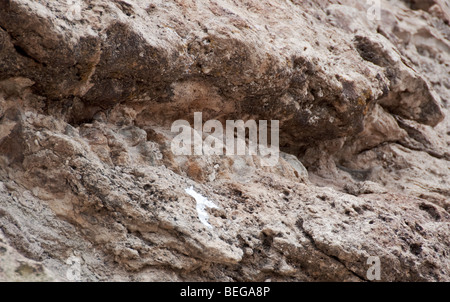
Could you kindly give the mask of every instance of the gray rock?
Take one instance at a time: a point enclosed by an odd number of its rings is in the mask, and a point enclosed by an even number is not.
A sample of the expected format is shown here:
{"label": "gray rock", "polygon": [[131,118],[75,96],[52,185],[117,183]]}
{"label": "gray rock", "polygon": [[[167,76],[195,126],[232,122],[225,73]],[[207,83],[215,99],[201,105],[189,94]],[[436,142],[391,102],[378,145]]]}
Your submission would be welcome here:
{"label": "gray rock", "polygon": [[[141,0],[113,1],[95,0],[54,1],[0,0],[0,281],[73,281],[368,281],[369,257],[380,259],[381,281],[450,281],[450,201],[449,164],[450,36],[448,1],[381,1],[381,20],[369,20],[365,1],[247,1],[245,5],[235,1],[157,1],[151,5]],[[202,155],[174,155],[171,150],[171,123],[181,118],[193,122],[194,112],[203,112],[203,120],[279,120],[281,154],[277,165],[265,166],[261,156]],[[195,199],[184,190],[191,188],[218,207],[206,208],[209,228],[199,219]]]}

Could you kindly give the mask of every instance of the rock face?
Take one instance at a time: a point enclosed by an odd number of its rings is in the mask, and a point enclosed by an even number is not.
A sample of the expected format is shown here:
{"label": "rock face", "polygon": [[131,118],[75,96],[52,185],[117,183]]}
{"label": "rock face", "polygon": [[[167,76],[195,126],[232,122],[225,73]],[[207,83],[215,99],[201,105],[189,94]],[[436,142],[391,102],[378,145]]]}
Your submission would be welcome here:
{"label": "rock face", "polygon": [[[133,1],[77,0],[56,1],[0,0],[0,280],[231,281],[370,281],[368,257],[379,257],[382,281],[450,281],[450,3],[446,0],[414,1],[380,1],[379,11],[369,2],[352,0],[306,1],[216,0]],[[193,124],[194,112],[202,112],[203,120],[279,120],[281,154],[277,165],[266,166],[260,155],[233,156],[229,155],[173,155],[171,123],[182,118]]]}

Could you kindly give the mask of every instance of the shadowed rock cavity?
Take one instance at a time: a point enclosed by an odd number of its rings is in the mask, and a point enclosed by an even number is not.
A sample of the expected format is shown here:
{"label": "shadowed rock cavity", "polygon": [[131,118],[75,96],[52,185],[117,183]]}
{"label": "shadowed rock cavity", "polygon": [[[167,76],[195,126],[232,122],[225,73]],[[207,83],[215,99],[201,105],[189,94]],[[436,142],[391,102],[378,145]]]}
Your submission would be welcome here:
{"label": "shadowed rock cavity", "polygon": [[[67,280],[73,277],[89,281],[367,281],[367,259],[373,255],[381,260],[381,281],[449,281],[450,263],[449,116],[450,87],[448,5],[447,1],[381,1],[381,20],[368,20],[365,1],[171,1],[114,1],[92,0],[50,1],[0,0],[0,263],[7,263],[0,271],[0,280]],[[202,120],[280,121],[280,151],[278,163],[268,167],[262,155],[175,155],[172,151],[172,122],[184,118],[194,127],[194,112],[202,112]],[[208,133],[189,128],[196,135],[208,140]],[[218,207],[206,207],[197,200],[208,200]],[[186,190],[197,192],[195,200]]]}

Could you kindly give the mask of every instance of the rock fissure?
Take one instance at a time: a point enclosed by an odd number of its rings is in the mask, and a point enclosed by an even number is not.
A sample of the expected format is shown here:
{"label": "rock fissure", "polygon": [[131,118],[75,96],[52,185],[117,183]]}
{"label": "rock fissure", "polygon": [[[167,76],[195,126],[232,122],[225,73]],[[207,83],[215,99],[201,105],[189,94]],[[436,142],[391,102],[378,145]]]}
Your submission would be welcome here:
{"label": "rock fissure", "polygon": [[[430,0],[424,7],[414,2],[381,0],[381,20],[367,18],[368,4],[353,0],[306,1],[223,1],[206,3],[199,1],[158,1],[149,6],[145,1],[129,0],[111,4],[102,0],[52,1],[0,0],[0,264],[0,280],[67,280],[70,259],[81,259],[81,281],[149,281],[366,281],[366,257],[379,256],[382,261],[382,281],[449,281],[450,185],[449,129],[450,71],[448,0]],[[279,141],[281,152],[274,166],[266,166],[262,154],[238,156],[226,155],[178,155],[171,149],[176,133],[171,130],[174,120],[186,120],[192,129],[194,112],[201,112],[203,121],[217,120],[224,125],[226,120],[280,121]],[[207,225],[201,222],[196,201],[184,192],[191,187],[214,202],[217,208],[207,208]],[[19,263],[26,263],[42,273],[24,274]],[[202,143],[209,134],[203,131]]]}

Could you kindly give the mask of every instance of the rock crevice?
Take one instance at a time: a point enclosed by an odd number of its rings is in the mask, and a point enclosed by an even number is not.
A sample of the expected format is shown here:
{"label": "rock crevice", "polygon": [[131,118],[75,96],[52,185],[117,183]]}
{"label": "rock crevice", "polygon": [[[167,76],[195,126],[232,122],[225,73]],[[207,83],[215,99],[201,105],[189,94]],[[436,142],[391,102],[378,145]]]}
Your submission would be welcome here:
{"label": "rock crevice", "polygon": [[[450,272],[450,189],[449,121],[450,80],[449,1],[380,1],[380,20],[368,18],[369,5],[356,0],[304,1],[124,1],[84,0],[57,1],[0,0],[0,280],[71,280],[73,268],[79,270],[75,277],[88,281],[367,281],[367,257],[380,257],[383,281],[449,281]],[[183,118],[193,127],[194,112],[201,112],[203,121],[212,120],[279,120],[281,153],[276,165],[266,166],[262,155],[232,156],[228,154],[205,156],[174,155],[171,148],[173,122]],[[196,200],[185,191],[191,188],[218,206],[206,209],[209,226],[199,219]]]}

